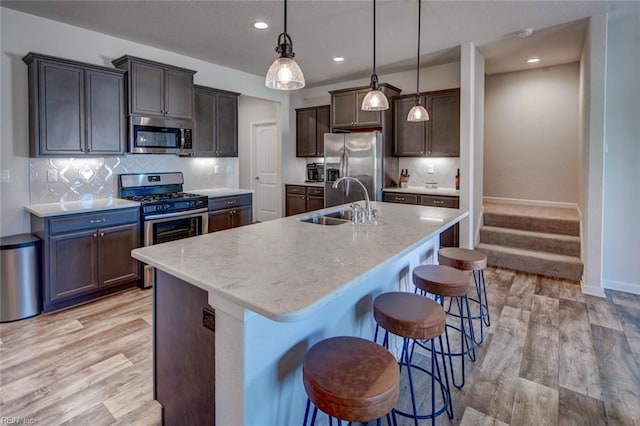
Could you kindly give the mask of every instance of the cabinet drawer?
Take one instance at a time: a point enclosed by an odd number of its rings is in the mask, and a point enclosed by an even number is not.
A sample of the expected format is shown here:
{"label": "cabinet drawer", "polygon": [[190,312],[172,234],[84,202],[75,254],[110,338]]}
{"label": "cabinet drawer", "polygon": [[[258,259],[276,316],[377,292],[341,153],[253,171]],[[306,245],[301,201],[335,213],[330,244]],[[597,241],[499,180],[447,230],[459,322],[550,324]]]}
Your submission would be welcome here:
{"label": "cabinet drawer", "polygon": [[434,196],[430,196],[420,195],[420,205],[440,207],[455,208],[459,208],[459,197]]}
{"label": "cabinet drawer", "polygon": [[307,187],[307,195],[312,196],[324,196],[324,188],[311,187]]}
{"label": "cabinet drawer", "polygon": [[130,223],[137,223],[139,216],[139,208],[122,210],[97,212],[86,214],[73,215],[59,218],[50,219],[50,233],[52,234],[96,228],[100,228]]}
{"label": "cabinet drawer", "polygon": [[253,195],[249,194],[235,196],[223,197],[209,199],[208,205],[209,211],[217,210],[248,205],[252,205],[252,196]]}
{"label": "cabinet drawer", "polygon": [[306,194],[306,188],[305,186],[287,185],[286,186],[286,193],[289,194]]}
{"label": "cabinet drawer", "polygon": [[384,192],[383,201],[388,202],[398,203],[411,204],[417,204],[418,200],[417,199],[417,195],[413,194],[386,193]]}

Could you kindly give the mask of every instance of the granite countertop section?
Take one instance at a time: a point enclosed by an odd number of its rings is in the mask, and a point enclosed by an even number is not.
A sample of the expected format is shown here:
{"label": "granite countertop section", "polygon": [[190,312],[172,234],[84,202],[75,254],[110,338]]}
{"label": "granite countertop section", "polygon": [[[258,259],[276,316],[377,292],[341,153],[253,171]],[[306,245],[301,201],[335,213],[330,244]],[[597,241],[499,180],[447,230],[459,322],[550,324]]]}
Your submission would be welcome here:
{"label": "granite countertop section", "polygon": [[25,210],[34,215],[42,218],[81,213],[88,213],[107,210],[124,209],[134,207],[139,207],[140,203],[118,198],[110,198],[106,199],[96,199],[89,201],[77,201],[41,204],[37,204],[25,206]]}
{"label": "granite countertop section", "polygon": [[188,192],[205,196],[212,198],[239,195],[246,194],[250,194],[254,193],[254,190],[237,188],[213,188],[209,189],[186,190]]}
{"label": "granite countertop section", "polygon": [[319,187],[324,188],[325,184],[324,182],[309,182],[301,181],[297,182],[289,181],[284,184],[287,185],[307,186],[314,187]]}
{"label": "granite countertop section", "polygon": [[333,226],[304,223],[297,220],[319,214],[336,211],[347,206],[339,206],[223,231],[132,250],[133,257],[205,290],[218,297],[279,322],[291,322],[301,320],[340,296],[357,279],[374,273],[388,262],[403,256],[469,214],[464,210],[389,203],[372,202],[372,206],[379,210],[379,218],[375,221],[356,225],[349,223]]}
{"label": "granite countertop section", "polygon": [[400,188],[396,187],[390,188],[384,188],[383,191],[386,192],[406,193],[413,194],[435,195],[452,196],[459,196],[459,190],[452,188],[427,188],[424,186],[410,186],[406,188]]}

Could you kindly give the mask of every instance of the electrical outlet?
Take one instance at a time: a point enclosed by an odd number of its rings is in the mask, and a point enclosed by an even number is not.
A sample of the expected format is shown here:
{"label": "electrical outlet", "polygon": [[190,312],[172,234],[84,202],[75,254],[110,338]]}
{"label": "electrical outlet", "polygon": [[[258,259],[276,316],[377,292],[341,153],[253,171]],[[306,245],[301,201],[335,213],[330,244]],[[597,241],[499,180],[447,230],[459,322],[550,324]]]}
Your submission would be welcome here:
{"label": "electrical outlet", "polygon": [[51,169],[47,170],[47,182],[52,183],[56,183],[58,179],[58,173],[56,169]]}
{"label": "electrical outlet", "polygon": [[11,181],[10,178],[10,171],[8,170],[0,170],[0,182],[3,183],[8,183]]}
{"label": "electrical outlet", "polygon": [[429,174],[433,174],[435,173],[435,169],[433,164],[429,164],[428,167],[428,172]]}

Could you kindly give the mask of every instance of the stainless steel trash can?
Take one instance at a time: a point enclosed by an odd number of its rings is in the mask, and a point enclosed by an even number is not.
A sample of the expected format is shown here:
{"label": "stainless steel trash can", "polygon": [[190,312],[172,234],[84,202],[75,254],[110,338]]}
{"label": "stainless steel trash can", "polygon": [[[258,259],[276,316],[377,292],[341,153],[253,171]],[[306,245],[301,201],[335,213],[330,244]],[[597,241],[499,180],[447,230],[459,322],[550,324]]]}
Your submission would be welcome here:
{"label": "stainless steel trash can", "polygon": [[37,315],[41,312],[41,304],[40,239],[32,234],[20,234],[0,238],[0,322],[6,322],[18,320]]}

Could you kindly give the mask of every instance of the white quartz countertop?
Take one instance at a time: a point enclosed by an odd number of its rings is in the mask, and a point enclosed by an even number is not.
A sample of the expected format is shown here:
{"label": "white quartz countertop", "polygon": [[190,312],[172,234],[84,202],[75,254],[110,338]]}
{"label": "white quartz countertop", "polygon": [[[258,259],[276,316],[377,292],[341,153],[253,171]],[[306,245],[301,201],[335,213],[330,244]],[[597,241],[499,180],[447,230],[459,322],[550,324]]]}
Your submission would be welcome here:
{"label": "white quartz countertop", "polygon": [[285,185],[292,185],[303,186],[320,187],[324,188],[324,182],[307,182],[303,181],[297,182],[290,181],[285,183]]}
{"label": "white quartz countertop", "polygon": [[255,192],[249,189],[233,188],[211,188],[209,189],[204,189],[188,190],[187,192],[193,193],[205,196],[212,198],[237,195],[248,194]]}
{"label": "white quartz countertop", "polygon": [[434,195],[455,196],[459,196],[459,191],[454,188],[428,188],[424,186],[410,186],[406,188],[400,188],[396,187],[392,188],[384,188],[383,191],[386,192],[393,192],[400,193],[417,194]]}
{"label": "white quartz countertop", "polygon": [[118,198],[109,198],[107,199],[96,199],[89,201],[75,201],[41,204],[37,204],[25,206],[25,210],[34,215],[43,218],[48,217],[82,213],[89,213],[99,211],[121,209],[135,207],[139,207],[140,203]]}
{"label": "white quartz countertop", "polygon": [[167,273],[203,289],[213,295],[277,321],[286,322],[301,320],[336,298],[349,288],[349,284],[369,273],[373,273],[387,262],[404,255],[466,216],[468,212],[456,209],[375,202],[371,205],[379,210],[379,217],[376,221],[355,225],[348,223],[332,226],[304,223],[297,220],[320,213],[340,210],[340,206],[299,215],[132,250],[132,256]]}

